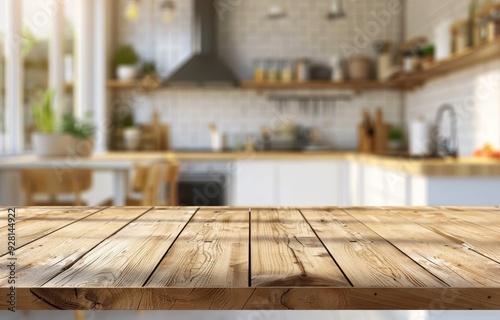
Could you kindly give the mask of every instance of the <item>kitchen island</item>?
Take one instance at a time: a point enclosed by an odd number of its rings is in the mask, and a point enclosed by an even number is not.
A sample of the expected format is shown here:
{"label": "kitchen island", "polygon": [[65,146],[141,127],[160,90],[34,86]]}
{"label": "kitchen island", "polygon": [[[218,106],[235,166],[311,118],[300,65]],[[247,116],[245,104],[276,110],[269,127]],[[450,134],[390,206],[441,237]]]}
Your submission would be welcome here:
{"label": "kitchen island", "polygon": [[[16,249],[11,256],[6,247],[1,249],[0,265],[6,266],[13,260],[15,264],[17,310],[67,309],[72,310],[158,310],[181,309],[245,310],[258,309],[281,310],[340,310],[369,309],[373,310],[500,309],[500,207],[424,207],[418,208],[396,207],[325,207],[277,208],[255,207],[250,208],[228,207],[119,207],[51,208],[33,207],[16,209]],[[3,207],[0,225],[0,237],[8,239],[7,209]],[[12,291],[4,271],[0,280],[0,294],[5,297]],[[0,309],[7,309],[6,299],[0,299]]]}

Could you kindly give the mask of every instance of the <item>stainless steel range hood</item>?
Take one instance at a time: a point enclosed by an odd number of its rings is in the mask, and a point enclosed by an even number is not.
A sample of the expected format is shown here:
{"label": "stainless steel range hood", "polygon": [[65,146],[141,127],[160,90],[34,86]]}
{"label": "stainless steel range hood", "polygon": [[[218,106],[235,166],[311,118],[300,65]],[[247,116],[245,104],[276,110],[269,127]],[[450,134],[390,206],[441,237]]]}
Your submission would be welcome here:
{"label": "stainless steel range hood", "polygon": [[213,0],[194,0],[194,45],[195,53],[190,59],[174,72],[164,81],[164,85],[169,86],[239,86],[239,80],[232,70],[218,57],[218,20],[216,11]]}

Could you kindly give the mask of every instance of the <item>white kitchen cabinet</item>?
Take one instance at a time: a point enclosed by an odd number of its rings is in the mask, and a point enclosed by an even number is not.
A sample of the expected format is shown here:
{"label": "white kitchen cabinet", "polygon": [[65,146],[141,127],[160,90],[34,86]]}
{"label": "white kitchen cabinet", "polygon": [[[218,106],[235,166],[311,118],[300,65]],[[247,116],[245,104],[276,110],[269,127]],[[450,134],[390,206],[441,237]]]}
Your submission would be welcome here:
{"label": "white kitchen cabinet", "polygon": [[412,189],[408,205],[417,206],[500,206],[500,181],[498,178],[478,177],[412,177]]}
{"label": "white kitchen cabinet", "polygon": [[369,206],[406,206],[409,200],[408,193],[409,176],[401,171],[388,170],[378,166],[363,164],[359,164],[355,181],[358,185],[357,191],[360,193],[356,196],[349,197],[356,200],[350,205]]}
{"label": "white kitchen cabinet", "polygon": [[277,167],[278,175],[278,205],[283,206],[338,206],[344,204],[345,193],[347,189],[347,182],[345,178],[346,170],[344,162],[327,160],[328,161],[320,161],[311,160],[307,161],[292,161],[280,162]]}
{"label": "white kitchen cabinet", "polygon": [[276,164],[272,161],[267,161],[250,160],[246,161],[237,161],[235,164],[232,180],[232,198],[231,205],[236,206],[272,206],[276,205]]}
{"label": "white kitchen cabinet", "polygon": [[346,205],[345,200],[348,187],[348,171],[345,162],[330,160],[310,160],[266,161],[254,160],[252,161],[237,161],[232,180],[232,198],[231,205],[238,206],[327,206]]}

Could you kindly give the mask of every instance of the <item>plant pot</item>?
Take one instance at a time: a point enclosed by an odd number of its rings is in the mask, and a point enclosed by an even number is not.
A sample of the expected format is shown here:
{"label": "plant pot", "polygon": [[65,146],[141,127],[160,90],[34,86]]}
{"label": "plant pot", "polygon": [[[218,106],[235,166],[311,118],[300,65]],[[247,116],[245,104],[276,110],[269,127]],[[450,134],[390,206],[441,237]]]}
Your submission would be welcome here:
{"label": "plant pot", "polygon": [[95,138],[93,137],[85,139],[77,138],[73,137],[72,140],[71,150],[72,154],[83,158],[87,158],[92,156],[94,150],[95,142]]}
{"label": "plant pot", "polygon": [[400,151],[402,148],[402,141],[400,140],[390,140],[389,142],[389,146],[392,151]]}
{"label": "plant pot", "polygon": [[119,65],[117,68],[117,76],[120,81],[124,81],[125,82],[134,80],[137,76],[137,69],[135,65]]}
{"label": "plant pot", "polygon": [[32,136],[32,142],[34,151],[38,156],[43,157],[62,157],[68,155],[72,144],[72,138],[70,135],[61,133],[49,133],[51,134],[35,132]]}
{"label": "plant pot", "polygon": [[138,150],[140,145],[141,139],[141,131],[137,128],[131,127],[133,128],[128,128],[124,129],[123,136],[125,148],[130,151]]}

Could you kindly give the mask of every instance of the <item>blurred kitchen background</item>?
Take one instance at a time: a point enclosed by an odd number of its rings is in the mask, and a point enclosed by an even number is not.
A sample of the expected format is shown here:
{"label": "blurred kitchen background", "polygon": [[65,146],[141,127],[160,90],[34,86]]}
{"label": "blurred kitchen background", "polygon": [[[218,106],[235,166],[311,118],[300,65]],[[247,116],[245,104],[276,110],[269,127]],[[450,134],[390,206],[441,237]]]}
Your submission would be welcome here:
{"label": "blurred kitchen background", "polygon": [[[169,197],[152,204],[226,205],[498,205],[494,191],[500,184],[500,79],[500,2],[487,0],[448,0],[442,1],[372,0],[353,1],[331,0],[188,0],[120,0],[100,1],[0,0],[0,44],[3,54],[0,65],[0,149],[1,205],[39,204],[37,193],[50,187],[41,180],[55,180],[48,174],[32,171],[71,161],[73,169],[90,169],[83,177],[73,174],[68,181],[86,181],[77,188],[77,202],[63,195],[61,203],[110,204],[147,203],[121,200],[124,193],[143,193],[149,165],[132,168],[122,190],[118,173],[128,163],[162,158],[175,168],[166,182],[168,191],[154,189]],[[67,191],[51,183],[50,204]],[[71,143],[83,164],[79,167],[64,146]],[[55,132],[60,140],[43,140]],[[97,161],[117,162],[106,167]],[[45,115],[57,122],[52,127]],[[470,190],[480,190],[472,198]]]}

